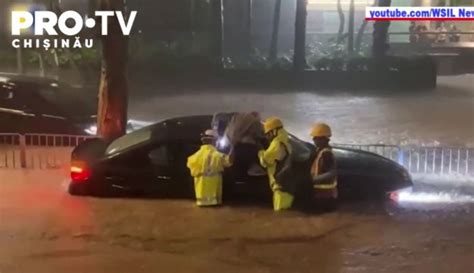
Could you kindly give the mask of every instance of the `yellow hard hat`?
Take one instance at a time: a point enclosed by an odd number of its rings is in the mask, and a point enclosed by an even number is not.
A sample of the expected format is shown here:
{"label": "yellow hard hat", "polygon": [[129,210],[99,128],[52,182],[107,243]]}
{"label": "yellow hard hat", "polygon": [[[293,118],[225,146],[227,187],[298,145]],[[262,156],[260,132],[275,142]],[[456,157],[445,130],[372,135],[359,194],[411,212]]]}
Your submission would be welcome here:
{"label": "yellow hard hat", "polygon": [[317,137],[331,137],[332,135],[331,129],[327,124],[323,123],[318,123],[313,126],[310,134],[312,138]]}
{"label": "yellow hard hat", "polygon": [[264,130],[265,134],[268,133],[273,130],[279,128],[283,127],[283,123],[282,122],[279,118],[275,117],[271,117],[267,119],[266,119],[264,123]]}

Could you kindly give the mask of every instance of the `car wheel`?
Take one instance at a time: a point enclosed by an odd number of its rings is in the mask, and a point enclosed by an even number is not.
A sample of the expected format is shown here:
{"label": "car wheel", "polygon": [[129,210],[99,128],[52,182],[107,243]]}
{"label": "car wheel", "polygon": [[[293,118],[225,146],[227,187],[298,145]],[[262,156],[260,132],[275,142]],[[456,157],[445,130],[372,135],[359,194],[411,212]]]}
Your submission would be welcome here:
{"label": "car wheel", "polygon": [[104,184],[102,183],[98,183],[90,181],[83,183],[79,182],[75,183],[74,182],[70,184],[68,190],[69,194],[77,196],[87,196],[104,197],[108,197],[112,196],[112,190]]}
{"label": "car wheel", "polygon": [[84,196],[89,195],[88,189],[87,185],[83,183],[79,183],[71,182],[69,185],[68,189],[68,193],[71,195],[78,196]]}
{"label": "car wheel", "polygon": [[90,193],[90,195],[97,197],[111,197],[113,196],[112,192],[112,188],[105,184],[106,183],[94,182],[90,182],[88,185],[88,189]]}

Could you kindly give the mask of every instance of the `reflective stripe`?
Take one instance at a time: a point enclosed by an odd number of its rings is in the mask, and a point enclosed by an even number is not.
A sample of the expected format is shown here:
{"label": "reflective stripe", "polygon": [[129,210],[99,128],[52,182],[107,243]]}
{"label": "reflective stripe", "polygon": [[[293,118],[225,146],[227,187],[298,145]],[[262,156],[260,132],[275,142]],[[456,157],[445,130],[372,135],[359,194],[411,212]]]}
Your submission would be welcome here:
{"label": "reflective stripe", "polygon": [[321,160],[323,153],[328,152],[332,152],[332,149],[330,148],[323,148],[319,153],[314,161],[311,169],[311,173],[313,177],[314,177],[320,174],[319,171],[319,161]]}
{"label": "reflective stripe", "polygon": [[[313,163],[311,167],[311,173],[312,177],[316,177],[316,176],[320,175],[319,170],[319,164],[322,157],[323,153],[327,152],[331,152],[332,154],[332,149],[327,147],[328,148],[323,148],[319,153]],[[335,178],[331,184],[315,184],[313,185],[314,189],[316,189],[329,190],[337,188],[337,178]]]}
{"label": "reflective stripe", "polygon": [[315,189],[319,189],[328,190],[333,189],[337,187],[337,182],[335,182],[331,184],[316,184],[313,186]]}
{"label": "reflective stripe", "polygon": [[220,204],[221,200],[222,200],[220,196],[216,197],[207,197],[197,198],[196,201],[197,205],[202,206],[211,205],[215,205]]}

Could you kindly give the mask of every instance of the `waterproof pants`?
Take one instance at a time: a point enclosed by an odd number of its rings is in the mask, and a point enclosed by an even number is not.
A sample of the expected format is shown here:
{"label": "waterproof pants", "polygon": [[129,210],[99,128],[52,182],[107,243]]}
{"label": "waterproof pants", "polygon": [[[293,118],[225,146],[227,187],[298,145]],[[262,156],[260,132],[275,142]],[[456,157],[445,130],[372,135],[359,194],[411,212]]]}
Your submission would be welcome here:
{"label": "waterproof pants", "polygon": [[196,201],[197,206],[211,206],[220,205],[222,202],[222,175],[215,175],[213,176],[200,176],[194,178],[195,185],[195,189]]}

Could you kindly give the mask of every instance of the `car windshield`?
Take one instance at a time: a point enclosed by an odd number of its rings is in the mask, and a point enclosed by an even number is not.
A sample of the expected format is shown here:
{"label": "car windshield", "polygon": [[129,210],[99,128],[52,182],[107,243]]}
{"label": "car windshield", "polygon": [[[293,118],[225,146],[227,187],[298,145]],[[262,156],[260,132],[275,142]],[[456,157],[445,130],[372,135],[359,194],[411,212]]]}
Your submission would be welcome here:
{"label": "car windshield", "polygon": [[121,137],[113,141],[108,147],[105,154],[109,155],[120,152],[129,148],[133,147],[150,140],[152,134],[152,130],[151,125],[140,129],[128,134]]}

